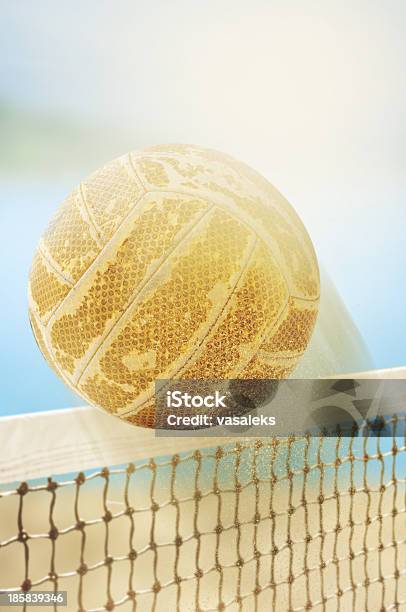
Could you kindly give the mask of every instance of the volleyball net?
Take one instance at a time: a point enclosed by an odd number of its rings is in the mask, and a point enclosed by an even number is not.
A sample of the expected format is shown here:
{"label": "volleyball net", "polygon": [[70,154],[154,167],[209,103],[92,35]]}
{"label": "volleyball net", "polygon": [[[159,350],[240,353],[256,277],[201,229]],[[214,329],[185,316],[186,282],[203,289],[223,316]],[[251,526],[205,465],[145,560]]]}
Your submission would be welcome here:
{"label": "volleyball net", "polygon": [[[400,414],[385,415],[383,426],[352,430],[351,435],[328,435],[221,439],[205,438],[157,439],[152,432],[137,430],[92,409],[86,408],[45,415],[29,415],[26,428],[16,427],[13,445],[3,447],[0,496],[0,590],[12,609],[28,609],[30,603],[21,603],[20,593],[66,592],[66,606],[52,600],[48,609],[90,611],[112,610],[153,611],[218,611],[400,610],[406,605],[406,415]],[[2,427],[4,441],[16,419],[9,419]],[[11,475],[27,478],[10,484]]]}

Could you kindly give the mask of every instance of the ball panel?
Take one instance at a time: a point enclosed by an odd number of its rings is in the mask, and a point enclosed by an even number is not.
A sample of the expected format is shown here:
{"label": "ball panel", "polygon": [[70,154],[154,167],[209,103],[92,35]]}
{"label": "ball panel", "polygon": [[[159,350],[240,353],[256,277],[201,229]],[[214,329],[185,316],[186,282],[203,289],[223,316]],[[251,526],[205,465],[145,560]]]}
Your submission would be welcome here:
{"label": "ball panel", "polygon": [[[306,265],[311,284],[307,288],[307,294],[301,293],[302,289],[292,285],[292,293],[298,296],[313,299],[319,299],[319,274],[316,254],[309,236],[300,218],[288,201],[270,182],[252,168],[245,164],[225,154],[201,149],[201,156],[210,158],[212,153],[224,164],[233,168],[240,177],[244,177],[245,190],[236,195],[244,195],[242,208],[246,210],[248,214],[252,213],[252,218],[259,217],[262,226],[266,228],[268,235],[272,240],[276,238],[278,251],[284,244],[283,239],[293,231],[293,235],[302,258],[306,259]],[[278,219],[285,221],[285,228],[281,228],[284,235],[280,241],[274,236],[273,227],[274,221],[279,223]],[[247,195],[253,196],[255,192],[254,185],[259,191],[260,196],[251,197],[251,202],[247,202]],[[300,280],[300,273],[294,276]],[[277,217],[271,221],[272,214]],[[286,260],[283,264],[290,264]],[[289,272],[289,265],[285,270]]]}
{"label": "ball panel", "polygon": [[246,228],[226,212],[213,208],[199,226],[195,227],[189,238],[182,243],[165,263],[158,276],[145,288],[144,295],[140,296],[126,313],[123,319],[106,342],[97,359],[85,374],[80,384],[82,391],[88,394],[94,383],[95,372],[104,380],[122,385],[127,390],[132,390],[134,400],[148,399],[153,392],[155,379],[169,377],[181,367],[206,336],[221,312],[238,277],[248,248],[252,245],[252,236]]}
{"label": "ball panel", "polygon": [[45,323],[49,316],[68,294],[71,286],[52,269],[38,250],[34,257],[30,273],[29,288],[29,292],[34,307],[40,316],[42,322]]}
{"label": "ball panel", "polygon": [[55,348],[51,342],[51,349],[53,353],[55,364],[63,374],[65,378],[67,378],[72,385],[72,381],[75,371],[75,367],[76,363],[74,358],[68,353]]}
{"label": "ball panel", "polygon": [[145,283],[162,263],[173,248],[194,225],[201,215],[209,209],[209,205],[204,201],[184,197],[169,197],[164,194],[146,194],[134,210],[134,215],[116,235],[98,261],[98,265],[82,278],[75,290],[66,301],[63,308],[50,325],[51,342],[57,353],[60,366],[66,359],[74,360],[74,368],[72,372],[78,378],[108,333]]}
{"label": "ball panel", "polygon": [[290,209],[285,209],[283,213],[278,210],[278,206],[270,205],[273,200],[257,200],[233,194],[233,199],[237,207],[245,213],[254,227],[261,227],[270,238],[272,252],[277,258],[281,268],[283,270],[292,294],[298,297],[317,300],[319,296],[319,278],[318,269],[314,252],[311,246],[310,240],[305,239],[301,236],[306,231],[298,232],[291,220],[292,215]]}
{"label": "ball panel", "polygon": [[317,302],[309,302],[303,301],[290,297],[287,307],[284,312],[282,317],[278,324],[261,346],[261,350],[266,352],[271,355],[282,354],[286,357],[293,356],[300,356],[305,350],[312,333],[315,323],[317,315]]}
{"label": "ball panel", "polygon": [[[296,235],[290,223],[273,210],[273,215],[267,213],[268,203],[265,208],[260,208],[256,203],[248,198],[234,198],[235,202],[249,224],[268,244],[283,274],[291,294],[303,299],[318,300],[319,296],[318,292],[319,284],[318,269],[314,267],[314,253],[307,249],[304,242]],[[266,224],[261,219],[273,216],[273,223],[269,218]]]}
{"label": "ball panel", "polygon": [[131,166],[127,155],[106,165],[94,173],[81,184],[82,194],[87,208],[91,217],[104,244],[111,238],[123,220],[134,207],[145,191]]}
{"label": "ball panel", "polygon": [[142,427],[152,428],[155,427],[155,405],[154,401],[150,401],[148,405],[142,408],[134,414],[127,415],[124,420],[131,424]]}
{"label": "ball panel", "polygon": [[267,181],[244,164],[223,154],[189,145],[167,145],[149,149],[137,155],[133,153],[133,161],[142,179],[150,189],[172,189],[198,193],[219,205],[230,207],[241,214],[248,225],[268,241],[283,270],[288,274],[288,282],[293,295],[309,299],[318,299],[319,279],[317,261],[312,244],[303,225],[294,210],[283,196]]}
{"label": "ball panel", "polygon": [[132,387],[118,383],[105,375],[99,368],[97,363],[96,367],[92,368],[90,373],[85,375],[78,385],[77,388],[79,392],[88,402],[97,406],[101,407],[111,413],[117,414],[122,410],[133,402],[136,396]]}
{"label": "ball panel", "polygon": [[255,354],[273,322],[285,306],[288,296],[286,285],[278,267],[270,252],[263,243],[259,242],[245,270],[224,318],[216,328],[206,337],[203,350],[198,357],[194,356],[186,370],[179,373],[179,378],[234,378],[243,365]]}
{"label": "ball panel", "polygon": [[140,156],[136,154],[132,154],[131,158],[139,174],[142,179],[143,183],[147,185],[149,190],[153,190],[157,188],[161,188],[165,190],[170,187],[173,189],[176,187],[176,184],[172,184],[165,168],[161,162],[153,158],[152,159],[145,156]]}
{"label": "ball panel", "polygon": [[74,282],[78,280],[96,257],[100,249],[94,235],[94,230],[86,219],[82,216],[79,205],[80,195],[79,190],[75,190],[64,202],[58,212],[50,223],[43,237],[42,246],[47,257],[55,263],[55,267],[61,271],[61,275]]}

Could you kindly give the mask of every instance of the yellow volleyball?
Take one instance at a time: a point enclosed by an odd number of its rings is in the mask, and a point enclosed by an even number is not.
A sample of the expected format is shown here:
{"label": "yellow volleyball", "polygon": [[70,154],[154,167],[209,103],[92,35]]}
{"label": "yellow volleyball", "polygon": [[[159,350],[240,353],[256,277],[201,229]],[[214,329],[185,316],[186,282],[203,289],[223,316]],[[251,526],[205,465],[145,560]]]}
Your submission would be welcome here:
{"label": "yellow volleyball", "polygon": [[42,353],[58,375],[86,401],[137,425],[154,425],[154,384],[156,379],[287,378],[306,348],[316,319],[319,297],[319,274],[316,256],[307,232],[289,203],[269,182],[247,166],[222,153],[188,145],[162,145],[126,155],[105,165],[77,187],[64,201],[42,237],[33,260],[29,283],[29,312],[33,331]]}

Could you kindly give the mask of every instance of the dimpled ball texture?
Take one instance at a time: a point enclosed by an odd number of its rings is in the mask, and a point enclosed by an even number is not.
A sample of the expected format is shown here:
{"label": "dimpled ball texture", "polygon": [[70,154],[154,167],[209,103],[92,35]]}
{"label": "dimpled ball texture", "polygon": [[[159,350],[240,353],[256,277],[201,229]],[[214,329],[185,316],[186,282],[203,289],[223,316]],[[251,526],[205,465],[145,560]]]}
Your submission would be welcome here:
{"label": "dimpled ball texture", "polygon": [[315,323],[319,298],[319,273],[314,249],[304,226],[285,198],[266,180],[250,168],[223,153],[187,145],[164,145],[125,155],[95,172],[67,197],[46,230],[34,256],[29,282],[29,315],[35,338],[50,367],[74,390],[88,402],[137,425],[153,427],[155,415],[154,396],[155,379],[287,378],[306,348]]}

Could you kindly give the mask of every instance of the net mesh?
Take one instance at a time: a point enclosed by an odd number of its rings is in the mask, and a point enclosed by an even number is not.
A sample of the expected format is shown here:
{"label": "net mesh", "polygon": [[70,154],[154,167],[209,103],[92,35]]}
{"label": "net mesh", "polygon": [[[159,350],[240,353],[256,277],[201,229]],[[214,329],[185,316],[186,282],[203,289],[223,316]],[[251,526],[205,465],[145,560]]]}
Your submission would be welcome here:
{"label": "net mesh", "polygon": [[241,440],[216,448],[200,450],[92,472],[19,484],[0,493],[0,590],[67,590],[68,608],[53,605],[54,609],[88,611],[121,609],[142,612],[163,610],[228,611],[308,610],[400,610],[406,608],[405,432],[405,416],[387,419],[390,437],[367,429],[361,438],[355,430],[352,436],[249,439]]}

